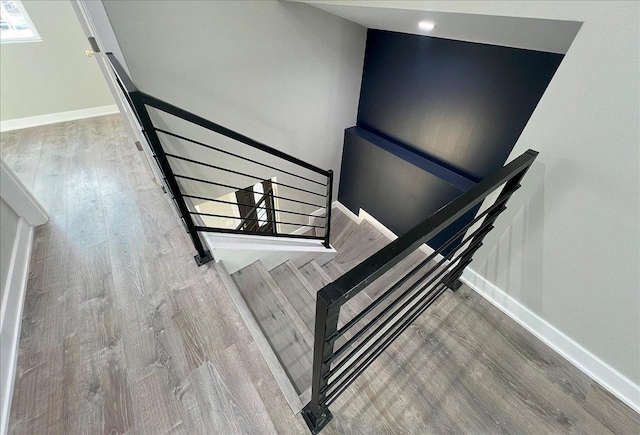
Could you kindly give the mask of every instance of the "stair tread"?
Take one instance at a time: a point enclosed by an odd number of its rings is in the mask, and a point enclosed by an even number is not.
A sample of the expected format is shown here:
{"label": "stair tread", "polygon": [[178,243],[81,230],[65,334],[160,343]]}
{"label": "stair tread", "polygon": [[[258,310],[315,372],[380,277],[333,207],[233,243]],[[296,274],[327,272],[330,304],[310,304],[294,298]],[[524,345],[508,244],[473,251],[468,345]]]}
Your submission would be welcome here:
{"label": "stair tread", "polygon": [[330,278],[334,281],[344,274],[345,273],[343,269],[336,263],[333,260],[329,262],[322,266],[322,268]]}
{"label": "stair tread", "polygon": [[316,292],[329,283],[333,280],[319,267],[315,261],[312,261],[299,268],[298,268],[302,275]]}
{"label": "stair tread", "polygon": [[344,242],[334,260],[345,272],[350,270],[391,242],[389,239],[366,220],[363,220]]}
{"label": "stair tread", "polygon": [[315,300],[312,295],[313,289],[307,289],[311,286],[304,278],[292,262],[288,261],[268,272],[282,290],[291,304],[295,309],[302,319],[312,334],[315,326]]}
{"label": "stair tread", "polygon": [[261,263],[256,262],[236,272],[232,276],[253,315],[263,332],[299,394],[305,391],[311,384],[312,351],[303,334],[297,327],[290,315],[292,307],[287,307],[286,302],[277,296],[278,291],[282,292]]}
{"label": "stair tread", "polygon": [[[410,254],[404,259],[364,289],[372,299],[376,299],[398,280],[405,276],[408,272],[422,261],[427,258],[427,255],[421,251],[417,250]],[[421,276],[419,270],[407,283],[402,286],[403,289],[408,285],[414,282]],[[430,266],[425,266],[421,270],[427,271]]]}
{"label": "stair tread", "polygon": [[348,239],[352,232],[356,230],[359,224],[353,220],[348,216],[337,208],[332,208],[331,225],[331,244],[337,251],[341,250],[344,244]]}

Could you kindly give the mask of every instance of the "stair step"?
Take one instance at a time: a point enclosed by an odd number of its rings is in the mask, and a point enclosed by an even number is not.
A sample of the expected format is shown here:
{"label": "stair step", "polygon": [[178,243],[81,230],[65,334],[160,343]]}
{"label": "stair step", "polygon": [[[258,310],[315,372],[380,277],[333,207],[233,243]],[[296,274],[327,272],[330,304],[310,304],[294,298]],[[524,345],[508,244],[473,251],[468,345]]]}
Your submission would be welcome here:
{"label": "stair step", "polygon": [[[345,273],[344,264],[347,269],[351,269],[387,244],[392,242],[367,221],[363,221],[357,230],[352,233],[334,260],[325,264],[322,268],[325,273],[333,282]],[[411,270],[428,256],[420,250],[414,252],[380,277],[343,306],[338,324],[343,325],[365,309]],[[436,264],[432,261],[404,283],[391,295],[364,318],[361,324],[365,324],[380,313],[413,284],[420,280],[426,271]],[[361,329],[362,325],[358,323],[345,337],[351,336]]]}
{"label": "stair step", "polygon": [[[389,238],[364,219],[359,225],[339,210],[334,209],[332,245],[338,249],[335,259],[320,266],[318,261],[312,260],[299,267],[290,259],[268,271],[260,260],[230,275],[238,288],[237,299],[246,302],[244,309],[263,343],[265,359],[274,361],[278,367],[272,368],[275,377],[280,372],[279,384],[284,393],[288,392],[299,395],[287,399],[292,407],[297,409],[297,403],[306,403],[309,397],[311,381],[317,292],[325,286],[339,278],[390,242]],[[339,329],[368,307],[411,269],[427,256],[417,250],[343,305],[338,322]],[[343,336],[336,341],[336,349],[340,347],[370,321],[387,307],[404,290],[422,277],[419,272],[404,284]]]}
{"label": "stair step", "polygon": [[340,250],[349,237],[351,233],[357,229],[358,223],[353,220],[348,216],[337,208],[332,208],[331,227],[331,244],[338,252]]}
{"label": "stair step", "polygon": [[344,274],[345,273],[343,269],[336,263],[332,260],[324,265],[322,268],[329,277],[334,281]]}
{"label": "stair step", "polygon": [[272,348],[299,394],[305,391],[311,384],[312,358],[312,351],[309,342],[313,340],[307,326],[297,313],[282,291],[260,262],[256,262],[236,272],[232,276],[249,308]]}
{"label": "stair step", "polygon": [[390,240],[370,223],[364,219],[350,235],[349,235],[340,248],[334,260],[344,271],[348,271],[391,242]]}
{"label": "stair step", "polygon": [[249,331],[265,361],[291,409],[294,413],[298,413],[303,407],[307,400],[303,404],[300,395],[292,383],[290,375],[285,371],[280,360],[273,350],[273,348],[265,336],[263,330],[258,324],[253,313],[248,306],[237,285],[222,262],[217,262],[214,266],[226,288],[231,299],[236,306],[238,311]]}
{"label": "stair step", "polygon": [[305,323],[309,331],[313,334],[315,323],[315,298],[311,295],[316,295],[314,290],[291,261],[287,261],[269,272],[273,279],[277,284],[293,307]]}
{"label": "stair step", "polygon": [[329,283],[333,281],[319,265],[315,261],[311,261],[298,269],[302,275],[316,292],[322,288]]}
{"label": "stair step", "polygon": [[[365,292],[374,300],[386,291],[397,281],[405,276],[411,270],[428,256],[421,251],[417,250],[412,253],[365,288]],[[406,288],[423,276],[427,270],[436,263],[432,262],[426,265],[404,284],[403,284],[399,290]],[[395,293],[400,293],[397,289]]]}

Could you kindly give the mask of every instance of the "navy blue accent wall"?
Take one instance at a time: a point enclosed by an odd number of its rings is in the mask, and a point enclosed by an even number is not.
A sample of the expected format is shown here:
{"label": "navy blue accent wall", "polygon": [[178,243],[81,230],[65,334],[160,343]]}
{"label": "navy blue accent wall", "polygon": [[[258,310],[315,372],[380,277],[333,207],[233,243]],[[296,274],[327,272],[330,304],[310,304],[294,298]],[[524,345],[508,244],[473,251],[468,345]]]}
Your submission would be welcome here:
{"label": "navy blue accent wall", "polygon": [[357,125],[429,156],[447,166],[478,181],[503,165],[524,128],[562,59],[563,55],[376,30],[369,30],[366,49]]}
{"label": "navy blue accent wall", "polygon": [[[502,167],[564,56],[556,54],[442,39],[370,29],[368,33],[357,126],[346,130],[338,199],[356,214],[360,208],[366,210],[397,234],[403,234],[492,172]],[[436,247],[476,214],[473,210],[429,245]]]}
{"label": "navy blue accent wall", "polygon": [[[460,195],[464,191],[418,166],[362,137],[353,129],[347,129],[345,136],[339,192],[339,201],[356,214],[361,207],[381,222],[396,234],[402,235],[437,210]],[[477,212],[478,205],[428,244],[434,248],[438,247],[474,217]]]}

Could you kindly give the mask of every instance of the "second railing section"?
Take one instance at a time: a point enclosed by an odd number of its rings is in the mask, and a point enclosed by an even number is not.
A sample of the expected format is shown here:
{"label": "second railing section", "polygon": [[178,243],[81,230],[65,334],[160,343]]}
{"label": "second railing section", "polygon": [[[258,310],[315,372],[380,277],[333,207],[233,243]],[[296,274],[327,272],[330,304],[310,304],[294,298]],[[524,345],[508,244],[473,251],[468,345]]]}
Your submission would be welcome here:
{"label": "second railing section", "polygon": [[[537,155],[535,151],[530,150],[481,182],[418,225],[318,292],[316,309],[311,400],[303,410],[303,415],[312,433],[318,433],[332,418],[329,407],[373,362],[404,331],[448,289],[457,290],[461,284],[459,279],[465,267],[471,263],[474,254],[482,245],[484,237],[493,229],[496,219],[506,208],[507,201],[520,186],[520,182]],[[410,267],[409,271],[376,292],[377,296],[367,305],[353,314],[353,307],[349,307],[350,314],[345,322],[341,317],[341,310],[361,292],[383,277],[403,260],[462,218],[467,222],[423,259]],[[466,219],[491,193],[503,186],[495,201],[472,219]]]}

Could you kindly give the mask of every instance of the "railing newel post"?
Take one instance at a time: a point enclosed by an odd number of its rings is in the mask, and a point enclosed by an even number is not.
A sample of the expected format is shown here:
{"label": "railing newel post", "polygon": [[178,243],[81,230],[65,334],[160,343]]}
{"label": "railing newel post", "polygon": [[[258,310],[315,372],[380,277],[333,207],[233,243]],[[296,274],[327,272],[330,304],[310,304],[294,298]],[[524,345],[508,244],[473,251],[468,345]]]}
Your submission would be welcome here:
{"label": "railing newel post", "polygon": [[333,171],[328,169],[327,182],[327,198],[325,214],[325,224],[324,245],[327,249],[331,249],[330,242],[330,231],[332,202],[333,186]]}
{"label": "railing newel post", "polygon": [[329,372],[331,363],[324,363],[333,354],[335,342],[329,338],[336,334],[341,303],[332,298],[327,296],[333,290],[334,284],[329,284],[318,292],[316,307],[312,376],[312,390],[311,401],[302,409],[302,415],[312,434],[317,434],[332,419],[332,415],[324,400],[326,396],[325,388],[328,382],[325,375]]}

